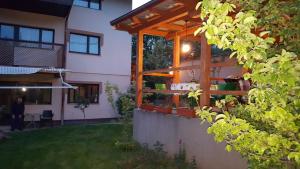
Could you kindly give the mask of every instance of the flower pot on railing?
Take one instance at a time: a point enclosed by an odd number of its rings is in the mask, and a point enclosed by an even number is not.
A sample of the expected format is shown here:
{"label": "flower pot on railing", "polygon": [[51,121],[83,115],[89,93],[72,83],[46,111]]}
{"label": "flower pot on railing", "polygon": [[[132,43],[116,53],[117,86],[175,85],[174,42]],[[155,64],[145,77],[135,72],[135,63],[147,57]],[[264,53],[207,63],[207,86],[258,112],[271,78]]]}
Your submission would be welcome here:
{"label": "flower pot on railing", "polygon": [[196,113],[195,110],[188,108],[177,108],[177,115],[186,117],[191,118],[195,118],[196,117]]}
{"label": "flower pot on railing", "polygon": [[142,104],[140,108],[144,110],[150,111],[154,111],[155,110],[155,106],[154,105],[144,104],[143,105]]}
{"label": "flower pot on railing", "polygon": [[156,84],[155,85],[155,89],[158,90],[166,90],[167,88],[166,89],[166,84],[162,84],[158,83]]}
{"label": "flower pot on railing", "polygon": [[170,107],[162,107],[156,106],[155,108],[155,112],[156,111],[159,113],[168,114],[172,114],[172,108]]}

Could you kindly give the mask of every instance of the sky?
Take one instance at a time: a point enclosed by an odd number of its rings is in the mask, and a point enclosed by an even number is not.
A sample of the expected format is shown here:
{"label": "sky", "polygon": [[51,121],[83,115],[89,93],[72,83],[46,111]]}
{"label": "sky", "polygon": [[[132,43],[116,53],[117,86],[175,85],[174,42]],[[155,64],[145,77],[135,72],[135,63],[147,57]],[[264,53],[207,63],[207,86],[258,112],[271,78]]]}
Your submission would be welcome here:
{"label": "sky", "polygon": [[134,9],[144,4],[149,1],[151,0],[133,0],[132,3],[132,8]]}

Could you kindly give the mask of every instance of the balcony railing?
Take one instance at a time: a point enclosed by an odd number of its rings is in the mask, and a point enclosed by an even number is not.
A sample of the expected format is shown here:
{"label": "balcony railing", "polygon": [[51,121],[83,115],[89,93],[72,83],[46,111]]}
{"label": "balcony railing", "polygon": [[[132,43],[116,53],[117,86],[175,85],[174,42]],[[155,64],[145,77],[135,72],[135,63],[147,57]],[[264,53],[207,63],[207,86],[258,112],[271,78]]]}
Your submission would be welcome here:
{"label": "balcony railing", "polygon": [[17,66],[40,67],[45,67],[64,68],[64,45],[56,44],[50,44],[31,42],[25,42],[9,40],[0,40],[0,65],[5,66]]}

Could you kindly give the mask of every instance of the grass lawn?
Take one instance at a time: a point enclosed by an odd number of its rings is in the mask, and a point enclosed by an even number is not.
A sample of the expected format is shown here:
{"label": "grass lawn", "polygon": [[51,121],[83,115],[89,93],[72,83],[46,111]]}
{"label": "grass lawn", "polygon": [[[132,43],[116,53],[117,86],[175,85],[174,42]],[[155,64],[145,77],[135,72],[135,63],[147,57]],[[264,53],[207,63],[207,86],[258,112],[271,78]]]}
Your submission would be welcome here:
{"label": "grass lawn", "polygon": [[11,138],[0,142],[0,169],[195,169],[195,165],[186,162],[184,156],[180,155],[175,158],[167,157],[161,147],[157,150],[154,151],[139,147],[136,148],[132,151],[126,152],[122,151],[120,147],[116,147],[114,143],[118,140],[121,140],[122,126],[118,124],[100,124],[98,125],[87,125],[69,126],[25,132],[19,132],[11,134]]}
{"label": "grass lawn", "polygon": [[121,126],[117,124],[101,124],[103,125],[70,126],[26,132],[21,132],[12,134],[10,139],[2,142],[0,142],[0,169],[117,169],[117,162],[125,159],[131,156],[134,156],[136,152],[123,152],[114,146],[115,141],[121,136]]}

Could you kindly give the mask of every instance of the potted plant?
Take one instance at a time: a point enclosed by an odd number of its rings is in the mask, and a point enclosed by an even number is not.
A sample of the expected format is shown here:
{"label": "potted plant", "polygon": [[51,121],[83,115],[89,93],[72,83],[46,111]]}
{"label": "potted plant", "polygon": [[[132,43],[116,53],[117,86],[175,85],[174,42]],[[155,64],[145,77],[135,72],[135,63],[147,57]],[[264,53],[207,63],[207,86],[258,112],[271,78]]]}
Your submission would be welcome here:
{"label": "potted plant", "polygon": [[193,98],[186,98],[187,104],[188,102],[188,107],[183,107],[177,108],[177,115],[191,118],[195,118],[196,117],[196,113],[194,109],[194,107],[196,107],[198,105],[196,100]]}

